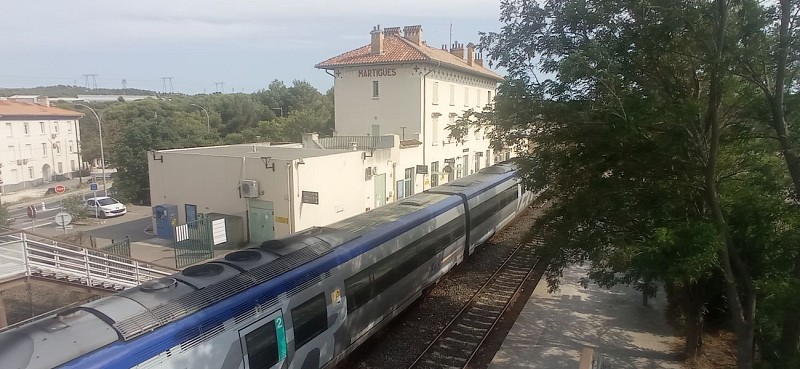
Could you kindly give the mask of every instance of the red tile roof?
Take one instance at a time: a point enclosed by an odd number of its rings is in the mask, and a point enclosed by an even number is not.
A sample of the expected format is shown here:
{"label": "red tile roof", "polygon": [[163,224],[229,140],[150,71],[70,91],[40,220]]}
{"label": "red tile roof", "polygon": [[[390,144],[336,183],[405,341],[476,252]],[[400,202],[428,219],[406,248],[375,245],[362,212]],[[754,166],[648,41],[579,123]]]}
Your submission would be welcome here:
{"label": "red tile roof", "polygon": [[11,100],[0,100],[0,121],[10,117],[51,117],[74,118],[80,118],[85,115],[76,111],[52,107],[26,102]]}
{"label": "red tile roof", "polygon": [[454,55],[446,50],[430,47],[425,44],[419,45],[402,37],[398,34],[385,35],[382,54],[372,54],[369,44],[334,57],[319,63],[315,67],[321,69],[333,69],[337,67],[353,66],[377,64],[389,64],[405,62],[430,62],[435,63],[440,62],[459,69],[474,73],[500,81],[504,78],[488,69],[474,63],[470,65],[464,59]]}

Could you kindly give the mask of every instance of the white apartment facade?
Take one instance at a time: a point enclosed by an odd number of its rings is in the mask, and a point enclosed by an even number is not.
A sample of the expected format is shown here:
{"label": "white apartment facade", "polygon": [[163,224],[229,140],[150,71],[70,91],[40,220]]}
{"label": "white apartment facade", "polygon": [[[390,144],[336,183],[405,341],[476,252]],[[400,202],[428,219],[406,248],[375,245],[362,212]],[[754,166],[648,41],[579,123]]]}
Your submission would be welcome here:
{"label": "white apartment facade", "polygon": [[20,190],[33,185],[72,177],[80,169],[79,148],[79,120],[84,114],[70,110],[50,107],[46,100],[40,104],[29,102],[4,99],[0,101],[0,127],[2,140],[0,146],[0,188],[3,193]]}
{"label": "white apartment facade", "polygon": [[[347,52],[317,64],[315,68],[324,69],[334,78],[336,136],[378,136],[393,134],[401,137],[401,154],[394,164],[402,169],[401,176],[394,178],[389,188],[393,190],[395,199],[422,191],[452,179],[467,175],[507,157],[505,153],[492,153],[485,132],[469,133],[462,144],[448,138],[447,125],[452,124],[469,109],[480,111],[495,98],[496,86],[503,78],[485,67],[481,59],[476,55],[474,44],[455,44],[440,49],[428,46],[423,39],[421,26],[407,26],[402,29],[395,27],[381,29],[377,26],[370,34],[370,44]],[[410,194],[407,185],[410,179],[412,184]]]}

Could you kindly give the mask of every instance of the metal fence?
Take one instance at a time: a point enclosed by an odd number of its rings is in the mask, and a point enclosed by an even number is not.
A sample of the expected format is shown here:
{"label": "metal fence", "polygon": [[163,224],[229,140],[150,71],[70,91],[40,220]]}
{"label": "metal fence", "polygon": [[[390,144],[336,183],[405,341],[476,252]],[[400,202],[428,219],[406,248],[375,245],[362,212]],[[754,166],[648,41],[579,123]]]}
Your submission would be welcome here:
{"label": "metal fence", "polygon": [[334,136],[319,139],[320,144],[327,149],[341,149],[350,150],[355,148],[357,150],[367,150],[371,148],[388,148],[393,147],[394,144],[392,136]]}
{"label": "metal fence", "polygon": [[111,245],[104,247],[103,251],[114,254],[129,257],[131,257],[131,243],[130,239],[127,235],[124,240],[116,241],[112,240]]}
{"label": "metal fence", "polygon": [[0,234],[0,276],[6,279],[22,276],[33,276],[84,285],[89,287],[118,290],[135,286],[147,281],[171,274],[173,271],[119,255],[97,250],[89,249],[29,234],[23,231]]}
{"label": "metal fence", "polygon": [[173,247],[175,254],[176,268],[182,268],[214,257],[212,223],[210,218],[200,216],[197,220],[175,227],[175,239]]}

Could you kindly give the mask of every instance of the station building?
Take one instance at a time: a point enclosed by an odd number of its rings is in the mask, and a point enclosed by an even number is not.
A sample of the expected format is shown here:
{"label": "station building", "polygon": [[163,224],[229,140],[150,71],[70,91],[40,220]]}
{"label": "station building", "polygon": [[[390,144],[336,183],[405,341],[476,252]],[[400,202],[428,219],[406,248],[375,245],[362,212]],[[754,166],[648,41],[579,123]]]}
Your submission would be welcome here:
{"label": "station building", "polygon": [[0,134],[2,141],[0,145],[0,193],[16,191],[46,182],[72,178],[80,168],[79,147],[80,128],[78,121],[84,115],[78,112],[49,106],[49,100],[36,96],[27,96],[20,99],[0,99],[0,126],[4,130]]}
{"label": "station building", "polygon": [[446,126],[470,109],[479,110],[492,103],[500,76],[484,67],[472,44],[454,43],[451,47],[433,48],[424,43],[421,26],[407,26],[382,29],[375,27],[365,38],[370,43],[316,64],[316,68],[325,70],[334,80],[335,102],[335,132],[333,137],[320,137],[316,134],[306,134],[301,143],[277,145],[267,143],[152,151],[148,157],[151,201],[154,206],[167,205],[177,209],[176,221],[181,224],[194,220],[198,213],[224,214],[238,219],[247,242],[254,245],[311,227],[329,224],[467,175],[509,157],[510,152],[492,152],[486,132],[471,132],[461,143],[449,138]]}

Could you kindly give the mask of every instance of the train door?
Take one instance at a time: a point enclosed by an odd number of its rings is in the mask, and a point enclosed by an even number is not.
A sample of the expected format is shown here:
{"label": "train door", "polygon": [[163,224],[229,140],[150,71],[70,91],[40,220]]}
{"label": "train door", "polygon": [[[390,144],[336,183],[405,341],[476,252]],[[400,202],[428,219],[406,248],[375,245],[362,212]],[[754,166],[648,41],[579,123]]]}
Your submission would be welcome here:
{"label": "train door", "polygon": [[286,338],[282,310],[277,311],[239,330],[239,335],[243,357],[244,369],[272,369],[282,367],[287,355]]}
{"label": "train door", "polygon": [[[321,291],[311,296],[301,298],[299,304],[291,308],[292,329],[294,334],[294,343],[293,368],[304,369],[318,369],[333,359],[335,352],[335,332],[341,325],[345,317],[339,288],[335,288],[331,294]],[[297,299],[298,295],[293,300]]]}

